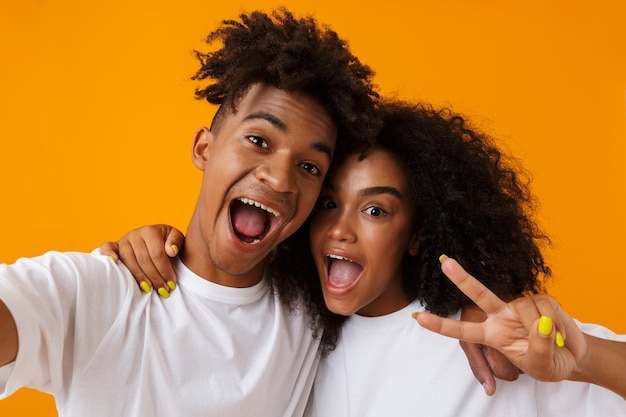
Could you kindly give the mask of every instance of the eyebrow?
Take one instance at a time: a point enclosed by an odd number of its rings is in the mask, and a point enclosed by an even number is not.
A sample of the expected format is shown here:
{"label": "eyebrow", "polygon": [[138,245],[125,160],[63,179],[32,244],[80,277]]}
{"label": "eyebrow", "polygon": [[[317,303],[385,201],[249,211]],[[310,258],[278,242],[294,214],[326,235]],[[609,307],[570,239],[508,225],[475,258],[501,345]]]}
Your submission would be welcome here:
{"label": "eyebrow", "polygon": [[[383,194],[388,194],[396,197],[401,200],[404,198],[398,189],[394,187],[384,186],[377,186],[375,187],[370,187],[363,189],[358,192],[359,196],[369,196]],[[324,187],[336,193],[338,192],[338,188],[335,184],[325,183]]]}
{"label": "eyebrow", "polygon": [[283,132],[287,130],[287,127],[284,122],[283,122],[275,116],[269,113],[263,112],[257,112],[246,116],[243,120],[245,121],[259,119],[264,120],[270,123],[270,124]]}
{"label": "eyebrow", "polygon": [[375,187],[369,187],[359,191],[359,196],[368,196],[380,194],[389,194],[394,196],[401,200],[403,199],[403,197],[399,190],[394,187],[384,186],[379,186]]}
{"label": "eyebrow", "polygon": [[[243,120],[246,121],[259,119],[264,120],[268,122],[273,126],[283,132],[287,132],[287,127],[285,123],[275,116],[269,113],[265,112],[257,112],[246,116]],[[322,142],[314,142],[311,147],[315,150],[323,153],[327,156],[329,160],[332,160],[333,148]]]}

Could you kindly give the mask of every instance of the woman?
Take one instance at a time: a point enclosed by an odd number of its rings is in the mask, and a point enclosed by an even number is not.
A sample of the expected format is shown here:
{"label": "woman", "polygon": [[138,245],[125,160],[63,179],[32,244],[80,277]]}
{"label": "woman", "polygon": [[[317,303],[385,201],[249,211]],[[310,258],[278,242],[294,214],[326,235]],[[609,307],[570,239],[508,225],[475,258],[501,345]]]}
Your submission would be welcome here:
{"label": "woman", "polygon": [[[306,280],[313,296],[321,293],[329,311],[321,317],[328,335],[337,332],[336,347],[320,364],[307,414],[320,416],[413,415],[418,412],[433,415],[551,415],[558,412],[568,415],[626,415],[626,402],[615,394],[591,384],[601,384],[626,398],[624,343],[606,341],[610,339],[626,340],[598,326],[577,326],[547,295],[535,295],[543,292],[543,279],[551,274],[541,255],[540,244],[547,240],[532,220],[532,200],[527,183],[520,181],[520,170],[506,160],[489,138],[469,128],[461,116],[427,107],[394,102],[381,105],[384,124],[376,142],[369,148],[357,149],[332,169],[310,221],[310,257],[302,259],[305,229],[278,253],[271,272]],[[498,395],[486,398],[474,382],[458,343],[414,325],[410,313],[428,311],[458,319],[460,309],[473,303],[441,271],[438,258],[443,252],[453,255],[466,268],[481,277],[482,284],[464,278],[464,270],[452,260],[443,259],[449,275],[489,314],[487,321],[478,325],[486,336],[482,339],[472,334],[472,341],[490,342],[525,372],[517,382],[501,384]],[[457,337],[449,322],[421,313],[417,319],[429,328]],[[561,345],[546,351],[534,352],[538,333]],[[531,376],[547,380],[580,379],[588,383],[564,382],[552,384],[535,380]],[[483,285],[492,290],[477,298]],[[545,374],[546,362],[554,365],[551,373]],[[585,336],[581,329],[604,338]],[[468,323],[460,323],[468,329],[477,330]],[[500,299],[516,299],[508,304]]]}

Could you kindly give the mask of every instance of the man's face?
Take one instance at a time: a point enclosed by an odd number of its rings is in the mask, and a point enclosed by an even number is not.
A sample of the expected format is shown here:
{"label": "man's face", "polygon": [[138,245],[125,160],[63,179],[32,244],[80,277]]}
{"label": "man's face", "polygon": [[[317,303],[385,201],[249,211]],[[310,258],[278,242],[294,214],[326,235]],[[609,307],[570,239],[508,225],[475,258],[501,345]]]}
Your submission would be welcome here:
{"label": "man's face", "polygon": [[[301,226],[314,206],[330,164],[337,136],[336,127],[330,116],[320,104],[301,93],[289,92],[261,84],[255,84],[240,101],[234,113],[230,109],[213,133],[203,128],[196,135],[194,143],[194,164],[205,172],[198,203],[187,237],[185,262],[191,269],[212,281],[231,286],[250,286],[260,279],[267,257],[277,245]],[[207,263],[207,254],[212,264]]]}

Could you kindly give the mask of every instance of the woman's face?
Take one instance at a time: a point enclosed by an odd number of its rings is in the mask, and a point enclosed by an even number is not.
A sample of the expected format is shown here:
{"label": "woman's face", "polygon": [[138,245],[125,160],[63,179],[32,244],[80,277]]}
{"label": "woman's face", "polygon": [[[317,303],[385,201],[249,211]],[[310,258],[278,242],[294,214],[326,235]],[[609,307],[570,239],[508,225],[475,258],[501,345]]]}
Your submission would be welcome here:
{"label": "woman's face", "polygon": [[365,159],[359,161],[357,155],[351,156],[329,175],[321,193],[311,221],[311,248],[321,282],[326,305],[333,313],[348,315],[356,313],[366,316],[379,316],[399,310],[410,302],[402,290],[401,263],[406,254],[417,255],[418,237],[413,219],[414,203],[407,180],[401,168],[390,153],[375,148]]}

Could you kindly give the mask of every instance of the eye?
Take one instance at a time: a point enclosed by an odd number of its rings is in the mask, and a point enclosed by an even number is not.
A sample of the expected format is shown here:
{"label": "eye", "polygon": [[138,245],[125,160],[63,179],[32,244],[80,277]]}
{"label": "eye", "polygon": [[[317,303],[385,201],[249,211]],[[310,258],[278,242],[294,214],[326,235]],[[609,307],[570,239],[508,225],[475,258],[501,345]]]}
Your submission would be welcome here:
{"label": "eye", "polygon": [[331,199],[327,197],[322,197],[318,199],[317,207],[321,209],[333,209],[337,208],[337,204]]}
{"label": "eye", "polygon": [[375,206],[372,206],[367,208],[363,211],[367,214],[368,214],[373,217],[378,217],[387,215],[387,214],[384,210],[380,208]]}
{"label": "eye", "polygon": [[254,144],[262,148],[269,148],[269,146],[266,140],[261,137],[257,136],[247,136],[247,139]]}
{"label": "eye", "polygon": [[315,164],[309,163],[303,163],[299,165],[302,168],[306,171],[312,175],[316,176],[320,176],[321,174],[321,169],[317,166]]}

